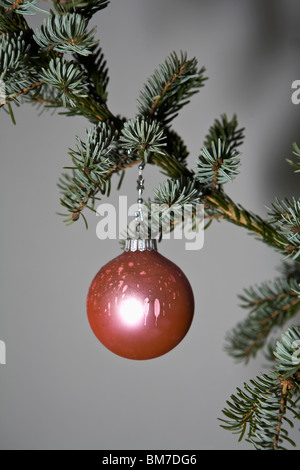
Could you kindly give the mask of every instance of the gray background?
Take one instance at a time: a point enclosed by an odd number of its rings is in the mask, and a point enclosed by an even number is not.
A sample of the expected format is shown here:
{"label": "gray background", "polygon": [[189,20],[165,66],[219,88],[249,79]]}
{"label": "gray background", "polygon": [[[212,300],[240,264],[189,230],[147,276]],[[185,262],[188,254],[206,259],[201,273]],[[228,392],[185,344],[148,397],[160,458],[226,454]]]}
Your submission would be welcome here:
{"label": "gray background", "polygon": [[[246,366],[236,363],[224,353],[225,335],[246,314],[238,305],[237,295],[245,287],[274,277],[281,258],[268,247],[229,223],[214,223],[206,233],[204,248],[197,252],[184,250],[184,241],[162,242],[160,252],[179,264],[190,280],[196,297],[195,318],[190,332],[183,342],[169,354],[153,361],[135,362],[117,357],[101,346],[90,330],[85,311],[85,299],[90,282],[100,267],[119,253],[118,240],[99,241],[95,231],[98,220],[92,213],[88,214],[89,231],[82,222],[66,228],[55,211],[60,211],[59,194],[56,184],[64,166],[69,164],[68,148],[75,146],[75,136],[84,137],[88,122],[82,118],[71,118],[45,113],[40,117],[35,108],[25,105],[15,110],[16,127],[5,113],[1,112],[1,170],[0,174],[1,254],[0,338],[7,343],[7,365],[0,365],[0,449],[249,449],[246,443],[238,444],[236,437],[220,428],[218,420],[230,394],[246,380],[264,371],[265,361],[261,354]],[[146,79],[171,51],[185,50],[207,68],[209,82],[175,121],[174,128],[183,136],[191,153],[189,163],[193,167],[208,128],[221,113],[238,114],[240,125],[247,127],[240,176],[226,188],[233,199],[263,217],[266,213],[265,206],[275,199],[298,194],[298,180],[283,159],[291,157],[293,141],[299,140],[299,108],[291,103],[291,82],[300,78],[299,59],[300,37],[298,31],[300,4],[295,0],[184,0],[112,0],[110,6],[93,19],[110,69],[109,106],[114,113],[134,117],[138,92]],[[128,171],[120,194],[126,194],[135,201],[136,168]],[[148,196],[162,178],[157,168],[145,172]],[[34,28],[41,24],[42,14],[29,19]],[[110,202],[117,203],[118,194],[113,194]]]}

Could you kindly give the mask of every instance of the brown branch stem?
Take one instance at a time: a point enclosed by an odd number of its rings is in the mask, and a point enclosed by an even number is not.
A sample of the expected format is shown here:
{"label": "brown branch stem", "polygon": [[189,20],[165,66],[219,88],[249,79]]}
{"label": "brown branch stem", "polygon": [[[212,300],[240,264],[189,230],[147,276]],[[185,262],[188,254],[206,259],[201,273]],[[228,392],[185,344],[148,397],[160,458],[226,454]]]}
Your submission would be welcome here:
{"label": "brown branch stem", "polygon": [[169,88],[179,76],[183,74],[187,65],[187,61],[185,61],[181,66],[178,72],[174,74],[171,80],[165,84],[165,85],[160,95],[156,98],[151,107],[151,109],[149,113],[151,117],[153,115],[158,104],[162,96],[163,97],[164,96]]}
{"label": "brown branch stem", "polygon": [[17,97],[17,96],[26,94],[30,91],[42,85],[42,83],[41,81],[33,83],[29,86],[19,90],[17,92],[10,96],[10,98],[4,101],[0,102],[0,107],[5,105],[6,104],[7,104]]}

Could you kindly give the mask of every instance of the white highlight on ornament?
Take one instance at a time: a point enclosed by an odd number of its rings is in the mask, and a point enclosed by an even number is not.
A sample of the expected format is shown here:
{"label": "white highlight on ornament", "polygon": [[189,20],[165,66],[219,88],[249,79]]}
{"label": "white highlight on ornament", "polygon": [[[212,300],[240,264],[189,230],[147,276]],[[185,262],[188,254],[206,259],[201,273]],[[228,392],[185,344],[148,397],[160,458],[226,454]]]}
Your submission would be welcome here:
{"label": "white highlight on ornament", "polygon": [[121,303],[120,310],[120,314],[125,323],[131,326],[138,324],[143,317],[144,315],[144,307],[142,303],[138,300],[135,298],[129,298],[125,300]]}
{"label": "white highlight on ornament", "polygon": [[146,299],[145,297],[144,304],[144,325],[146,326],[147,319],[149,312],[149,310],[150,306],[148,296]]}
{"label": "white highlight on ornament", "polygon": [[157,321],[160,314],[160,303],[159,299],[156,298],[154,302],[154,313],[156,321],[155,323],[157,324]]}

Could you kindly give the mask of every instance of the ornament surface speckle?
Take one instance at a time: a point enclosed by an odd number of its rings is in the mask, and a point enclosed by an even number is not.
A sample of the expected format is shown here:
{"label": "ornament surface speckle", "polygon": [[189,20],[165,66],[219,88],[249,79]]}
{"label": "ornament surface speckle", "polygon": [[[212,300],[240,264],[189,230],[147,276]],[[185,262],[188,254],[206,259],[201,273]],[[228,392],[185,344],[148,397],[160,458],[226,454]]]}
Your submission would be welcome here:
{"label": "ornament surface speckle", "polygon": [[109,262],[101,268],[92,281],[87,298],[87,315],[92,330],[100,342],[107,348],[114,353],[125,358],[137,360],[145,360],[155,358],[167,353],[180,343],[190,328],[194,313],[194,297],[189,281],[179,267],[155,250],[138,251],[126,251]]}

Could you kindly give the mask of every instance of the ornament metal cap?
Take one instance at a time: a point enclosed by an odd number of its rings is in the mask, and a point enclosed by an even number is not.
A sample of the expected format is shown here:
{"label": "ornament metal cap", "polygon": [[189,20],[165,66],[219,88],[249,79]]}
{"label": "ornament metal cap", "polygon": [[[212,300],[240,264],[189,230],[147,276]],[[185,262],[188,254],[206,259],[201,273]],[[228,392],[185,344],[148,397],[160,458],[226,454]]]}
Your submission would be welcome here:
{"label": "ornament metal cap", "polygon": [[137,238],[139,239],[128,239],[126,240],[125,249],[126,252],[131,251],[133,252],[138,251],[149,251],[153,250],[157,251],[157,241],[154,239],[143,239]]}

